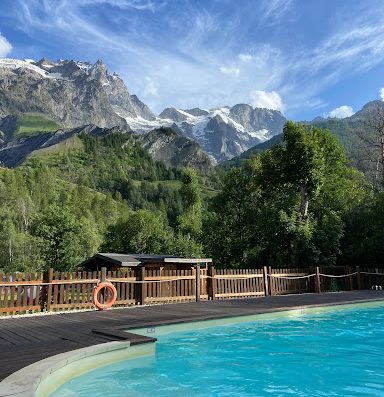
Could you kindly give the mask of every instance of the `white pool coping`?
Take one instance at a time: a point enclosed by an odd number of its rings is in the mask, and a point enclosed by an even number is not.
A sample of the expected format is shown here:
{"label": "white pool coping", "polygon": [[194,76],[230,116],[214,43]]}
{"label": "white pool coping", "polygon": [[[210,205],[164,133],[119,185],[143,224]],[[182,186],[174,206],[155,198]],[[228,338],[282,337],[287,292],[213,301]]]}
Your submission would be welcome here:
{"label": "white pool coping", "polygon": [[155,350],[155,343],[148,343],[132,346],[126,341],[114,341],[75,350],[52,356],[27,366],[5,378],[0,384],[0,396],[5,397],[11,396],[16,397],[46,397],[66,382],[73,378],[100,367],[120,361],[139,357],[154,354]]}

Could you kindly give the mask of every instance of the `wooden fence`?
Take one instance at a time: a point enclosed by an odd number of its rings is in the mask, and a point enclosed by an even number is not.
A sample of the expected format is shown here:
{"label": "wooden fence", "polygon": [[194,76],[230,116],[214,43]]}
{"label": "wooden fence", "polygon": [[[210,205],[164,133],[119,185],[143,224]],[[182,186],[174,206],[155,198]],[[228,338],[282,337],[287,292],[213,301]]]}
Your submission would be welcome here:
{"label": "wooden fence", "polygon": [[47,274],[37,273],[27,273],[0,274],[0,314],[8,314],[93,308],[93,289],[100,279],[106,279],[114,284],[118,293],[114,307],[123,306],[194,301],[199,300],[242,298],[312,292],[322,292],[361,289],[384,288],[384,274],[378,268],[340,267],[297,269],[274,269],[267,267],[260,269],[216,269],[212,267],[207,270],[197,266],[190,269],[152,269],[139,268],[114,271],[101,271],[55,272],[51,269]]}

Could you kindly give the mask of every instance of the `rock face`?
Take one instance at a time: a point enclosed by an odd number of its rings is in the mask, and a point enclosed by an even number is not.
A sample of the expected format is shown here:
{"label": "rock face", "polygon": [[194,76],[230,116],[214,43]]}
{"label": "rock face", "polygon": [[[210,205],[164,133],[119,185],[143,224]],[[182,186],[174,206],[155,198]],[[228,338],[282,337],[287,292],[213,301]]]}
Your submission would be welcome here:
{"label": "rock face", "polygon": [[215,161],[203,151],[199,144],[192,140],[178,134],[170,128],[163,127],[151,131],[145,134],[138,136],[137,138],[144,148],[157,160],[164,162],[166,165],[176,167],[190,167],[198,170],[204,173],[210,172],[213,168]]}
{"label": "rock face", "polygon": [[110,75],[101,59],[93,65],[84,62],[66,61],[52,62],[44,58],[38,62],[7,59],[0,59],[0,117],[28,112],[42,113],[65,127],[74,127],[89,124],[93,124],[103,127],[123,126],[127,124],[124,117],[143,117],[150,120],[155,118],[148,108],[134,95],[130,95],[123,81],[116,74]]}

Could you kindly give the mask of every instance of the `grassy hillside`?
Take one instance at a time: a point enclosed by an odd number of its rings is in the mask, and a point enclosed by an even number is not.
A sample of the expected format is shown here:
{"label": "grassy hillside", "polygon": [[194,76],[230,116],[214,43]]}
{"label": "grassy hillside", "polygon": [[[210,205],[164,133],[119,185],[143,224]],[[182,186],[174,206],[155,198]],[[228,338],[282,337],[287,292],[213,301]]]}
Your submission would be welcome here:
{"label": "grassy hillside", "polygon": [[19,116],[14,136],[29,136],[38,134],[46,132],[52,132],[57,130],[62,127],[55,122],[51,120],[44,115],[36,113],[25,113]]}

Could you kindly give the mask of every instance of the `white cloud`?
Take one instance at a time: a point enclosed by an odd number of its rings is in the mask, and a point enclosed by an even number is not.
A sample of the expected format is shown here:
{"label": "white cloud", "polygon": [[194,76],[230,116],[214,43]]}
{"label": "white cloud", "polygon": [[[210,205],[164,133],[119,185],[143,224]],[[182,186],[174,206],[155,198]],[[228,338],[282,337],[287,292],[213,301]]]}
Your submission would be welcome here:
{"label": "white cloud", "polygon": [[6,38],[0,34],[0,58],[4,58],[5,57],[10,53],[12,49],[12,45],[8,42]]}
{"label": "white cloud", "polygon": [[238,55],[238,58],[243,62],[248,62],[252,60],[253,59],[252,55],[246,53],[242,53]]}
{"label": "white cloud", "polygon": [[282,111],[284,109],[284,105],[282,99],[278,93],[274,91],[268,92],[260,90],[254,90],[250,92],[250,99],[252,106],[260,108],[264,108],[278,110]]}
{"label": "white cloud", "polygon": [[354,113],[353,108],[350,106],[344,105],[339,107],[338,107],[329,112],[329,113],[325,115],[330,118],[344,118],[352,116]]}
{"label": "white cloud", "polygon": [[379,93],[381,100],[383,100],[384,102],[384,88],[381,88],[379,92]]}
{"label": "white cloud", "polygon": [[240,69],[237,67],[232,67],[220,66],[219,70],[224,74],[229,75],[238,76],[240,72]]}
{"label": "white cloud", "polygon": [[145,79],[145,85],[143,91],[143,96],[146,97],[155,97],[159,96],[159,86],[152,78],[147,76]]}

